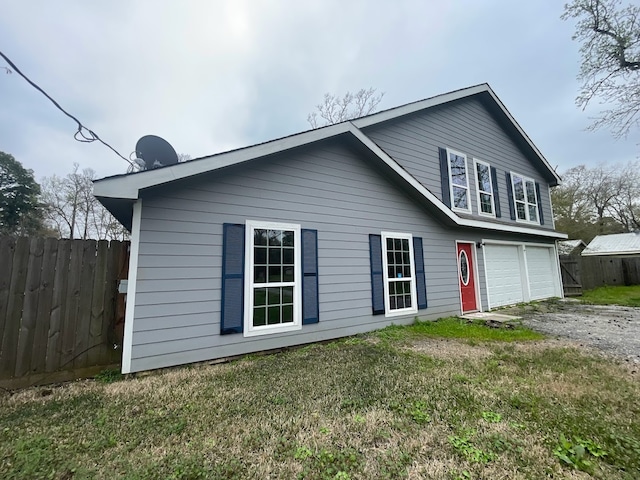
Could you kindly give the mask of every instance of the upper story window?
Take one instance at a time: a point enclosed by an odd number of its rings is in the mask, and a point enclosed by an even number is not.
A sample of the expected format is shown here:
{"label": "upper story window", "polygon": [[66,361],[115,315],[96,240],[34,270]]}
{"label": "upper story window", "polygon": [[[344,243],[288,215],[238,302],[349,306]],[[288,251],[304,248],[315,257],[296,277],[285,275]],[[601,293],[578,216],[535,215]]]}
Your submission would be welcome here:
{"label": "upper story window", "polygon": [[411,314],[417,312],[416,287],[416,279],[412,235],[404,233],[382,232],[383,266],[385,298],[385,309],[387,316]]}
{"label": "upper story window", "polygon": [[466,155],[447,148],[447,154],[449,171],[452,209],[459,210],[471,213],[471,207],[469,193],[469,178],[467,166],[467,159]]}
{"label": "upper story window", "polygon": [[538,205],[534,180],[512,172],[511,175],[514,202],[516,217],[517,221],[529,222],[539,224],[538,213]]}
{"label": "upper story window", "polygon": [[246,276],[247,280],[245,295],[247,306],[245,310],[245,336],[259,335],[301,329],[301,256],[300,252],[301,232],[299,225],[264,222],[246,221]]}
{"label": "upper story window", "polygon": [[494,190],[491,175],[491,169],[489,164],[478,159],[474,159],[475,169],[477,181],[477,189],[478,211],[480,215],[495,216],[495,209]]}

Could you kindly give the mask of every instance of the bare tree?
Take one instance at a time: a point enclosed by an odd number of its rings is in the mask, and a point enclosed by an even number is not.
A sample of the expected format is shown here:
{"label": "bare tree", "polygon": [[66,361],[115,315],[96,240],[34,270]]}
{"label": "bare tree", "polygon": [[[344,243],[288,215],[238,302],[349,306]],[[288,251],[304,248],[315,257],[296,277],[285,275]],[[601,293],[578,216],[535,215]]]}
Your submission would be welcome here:
{"label": "bare tree", "polygon": [[629,164],[618,172],[617,193],[613,200],[610,210],[612,215],[625,231],[633,231],[640,230],[640,172],[639,174],[640,162],[635,161]]}
{"label": "bare tree", "polygon": [[610,127],[617,138],[626,136],[631,128],[639,125],[640,121],[640,6],[636,5],[621,6],[621,0],[574,0],[566,6],[561,19],[578,18],[573,39],[581,42],[582,63],[578,78],[584,82],[575,103],[584,110],[591,101],[597,98],[603,103],[612,107],[602,111],[589,128],[594,130],[604,126]]}
{"label": "bare tree", "polygon": [[93,181],[96,172],[89,168],[79,171],[79,165],[75,163],[73,172],[63,177],[54,176],[43,178],[41,199],[45,207],[45,223],[62,238],[125,239],[128,235],[126,231],[97,200],[93,195]]}
{"label": "bare tree", "polygon": [[566,233],[572,238],[580,238],[586,241],[591,240],[595,235],[631,231],[640,228],[640,167],[639,162],[631,162],[624,166],[617,165],[599,166],[589,168],[583,165],[571,169],[562,174],[563,184],[552,191],[552,197],[557,229]]}
{"label": "bare tree", "polygon": [[342,97],[333,94],[325,93],[323,103],[316,105],[317,112],[313,112],[308,115],[307,120],[313,129],[368,115],[375,112],[385,93],[376,94],[377,89],[370,88],[368,89],[361,89],[354,94],[350,92],[346,92]]}

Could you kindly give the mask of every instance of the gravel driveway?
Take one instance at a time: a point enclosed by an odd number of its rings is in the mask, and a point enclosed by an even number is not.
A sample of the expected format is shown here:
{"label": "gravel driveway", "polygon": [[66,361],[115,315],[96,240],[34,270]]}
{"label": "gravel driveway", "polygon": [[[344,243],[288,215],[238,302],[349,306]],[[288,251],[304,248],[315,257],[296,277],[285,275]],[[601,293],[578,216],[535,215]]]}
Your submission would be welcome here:
{"label": "gravel driveway", "polygon": [[533,329],[549,335],[569,339],[589,347],[593,347],[635,364],[640,364],[640,308],[625,307],[619,306],[585,305],[569,299],[556,302],[542,303],[532,306],[528,306],[519,312],[513,312],[523,317],[523,323]]}

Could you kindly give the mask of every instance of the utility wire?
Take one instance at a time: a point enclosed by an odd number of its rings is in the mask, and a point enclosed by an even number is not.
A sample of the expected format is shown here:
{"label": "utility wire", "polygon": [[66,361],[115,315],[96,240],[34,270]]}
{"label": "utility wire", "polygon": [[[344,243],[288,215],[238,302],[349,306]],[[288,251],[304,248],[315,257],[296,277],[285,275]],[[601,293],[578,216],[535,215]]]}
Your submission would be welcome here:
{"label": "utility wire", "polygon": [[[21,76],[32,86],[41,93],[48,99],[63,113],[77,123],[77,130],[74,135],[74,139],[83,143],[90,143],[96,141],[101,143],[112,151],[121,158],[127,162],[132,166],[134,166],[133,162],[122,155],[114,148],[103,140],[94,132],[83,125],[77,118],[66,111],[48,94],[39,86],[27,77],[1,50],[0,52],[0,56]],[[11,70],[4,68],[8,71],[6,72],[11,74]]]}

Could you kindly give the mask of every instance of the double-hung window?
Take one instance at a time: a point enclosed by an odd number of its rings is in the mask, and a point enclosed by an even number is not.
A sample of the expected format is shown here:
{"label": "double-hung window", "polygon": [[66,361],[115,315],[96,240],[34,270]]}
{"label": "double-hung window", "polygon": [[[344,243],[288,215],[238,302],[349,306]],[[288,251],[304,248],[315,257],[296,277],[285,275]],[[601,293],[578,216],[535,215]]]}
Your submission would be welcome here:
{"label": "double-hung window", "polygon": [[466,155],[447,148],[448,166],[449,170],[451,201],[452,209],[471,213],[471,207],[469,193],[469,178],[467,166],[467,159]]}
{"label": "double-hung window", "polygon": [[494,196],[490,165],[487,163],[477,159],[474,159],[475,170],[477,182],[477,189],[478,211],[480,215],[495,216]]}
{"label": "double-hung window", "polygon": [[387,316],[404,315],[417,312],[416,287],[416,277],[412,235],[404,233],[382,232],[381,237],[384,281],[385,311]]}
{"label": "double-hung window", "polygon": [[511,177],[516,218],[517,221],[539,223],[538,214],[538,200],[537,200],[535,184],[534,180],[512,172]]}
{"label": "double-hung window", "polygon": [[247,221],[245,242],[246,248],[246,265],[245,275],[247,279],[245,294],[245,336],[250,336],[301,329],[301,226],[293,224]]}

